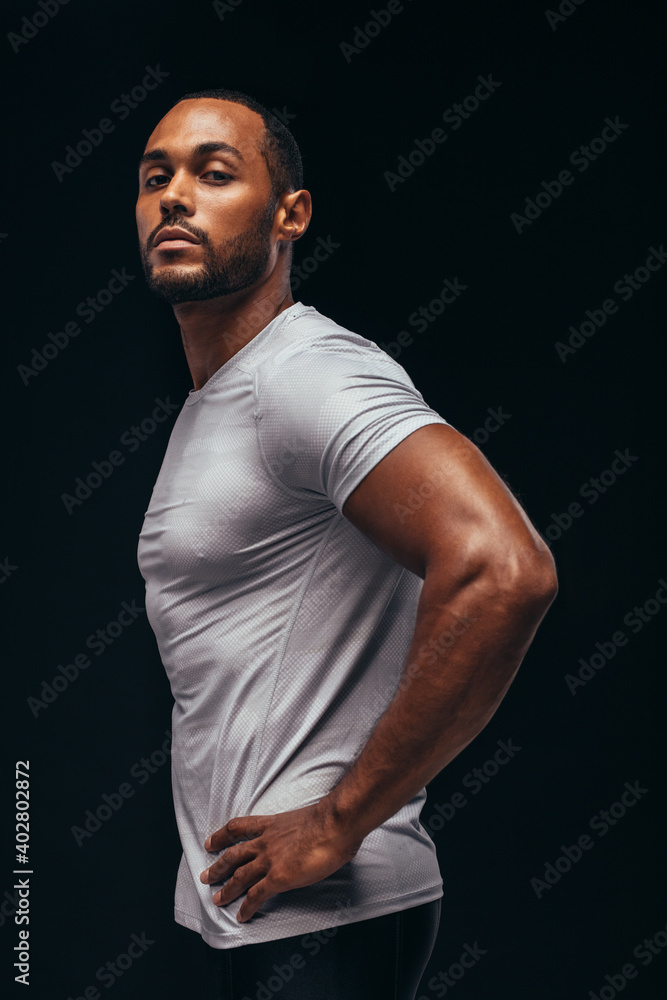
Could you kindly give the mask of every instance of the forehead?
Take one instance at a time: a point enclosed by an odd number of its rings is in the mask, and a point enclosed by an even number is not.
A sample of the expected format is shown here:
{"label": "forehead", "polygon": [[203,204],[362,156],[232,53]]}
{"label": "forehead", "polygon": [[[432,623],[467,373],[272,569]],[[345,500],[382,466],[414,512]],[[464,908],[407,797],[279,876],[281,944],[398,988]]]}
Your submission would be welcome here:
{"label": "forehead", "polygon": [[146,143],[145,151],[160,147],[175,156],[186,156],[191,149],[202,143],[212,141],[225,141],[240,151],[247,166],[257,169],[264,162],[259,150],[264,124],[260,115],[243,105],[215,98],[201,98],[181,101],[171,109],[160,121]]}

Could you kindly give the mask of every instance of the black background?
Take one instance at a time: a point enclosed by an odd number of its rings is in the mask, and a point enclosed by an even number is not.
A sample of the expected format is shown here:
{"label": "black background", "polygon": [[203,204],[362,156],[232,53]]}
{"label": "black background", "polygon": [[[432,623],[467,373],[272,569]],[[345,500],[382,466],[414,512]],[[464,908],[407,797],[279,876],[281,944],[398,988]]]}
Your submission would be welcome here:
{"label": "black background", "polygon": [[[631,961],[639,972],[622,990],[627,1000],[663,998],[667,954],[644,966],[632,949],[666,928],[664,847],[660,829],[665,610],[655,603],[636,632],[622,619],[654,596],[667,572],[663,543],[662,463],[657,458],[665,414],[661,375],[665,265],[625,301],[613,287],[666,241],[663,64],[658,5],[585,0],[551,27],[542,3],[408,3],[364,48],[346,57],[341,49],[370,18],[370,4],[242,1],[220,13],[208,2],[96,3],[72,0],[36,31],[21,21],[41,10],[35,2],[5,5],[4,32],[34,32],[24,43],[4,41],[3,272],[6,511],[3,521],[1,601],[6,615],[2,832],[1,989],[23,989],[13,982],[14,761],[31,759],[30,932],[32,995],[60,1000],[82,996],[102,965],[124,952],[134,932],[155,942],[112,986],[114,998],[205,996],[196,934],[173,923],[173,891],[180,854],[166,754],[143,785],[129,772],[167,739],[173,699],[144,613],[48,704],[31,709],[63,665],[85,650],[87,636],[117,618],[123,600],[143,606],[143,583],[136,564],[136,542],[174,418],[160,424],[134,452],[119,444],[122,434],[151,415],[157,397],[180,404],[192,385],[171,310],[147,292],[135,244],[136,162],[155,124],[185,91],[216,86],[238,88],[285,115],[300,146],[315,210],[309,231],[296,248],[295,266],[311,255],[320,236],[340,244],[293,293],[343,325],[386,346],[407,329],[414,339],[398,356],[429,404],[470,437],[511,484],[556,557],[561,589],[504,703],[479,737],[431,783],[422,821],[432,830],[445,885],[440,933],[419,994],[432,1000],[428,979],[456,962],[466,941],[487,952],[451,991],[457,998],[588,999]],[[22,370],[76,314],[77,304],[106,287],[114,268],[135,278],[34,376]],[[436,811],[509,738],[522,750],[445,823]],[[519,233],[510,216],[568,167],[575,181]],[[117,448],[126,460],[69,514],[61,497]],[[136,792],[79,847],[71,830],[128,780]],[[611,297],[619,310],[563,362],[554,347]],[[409,327],[408,316],[437,296],[446,277],[467,288],[423,333]],[[59,181],[52,165],[106,116],[116,128]],[[596,845],[538,897],[532,882],[585,832]],[[392,191],[384,176],[439,126],[449,137]],[[647,791],[603,838],[588,824],[635,780]],[[490,74],[500,85],[457,129],[443,123],[442,115]],[[568,158],[616,117],[628,127],[582,172]],[[572,693],[565,681],[621,628],[628,643]],[[157,65],[169,76],[122,120],[109,107]],[[612,464],[617,449],[636,458],[592,504],[578,491]],[[483,441],[489,407],[511,415]],[[554,519],[576,501],[582,514],[569,524]]]}

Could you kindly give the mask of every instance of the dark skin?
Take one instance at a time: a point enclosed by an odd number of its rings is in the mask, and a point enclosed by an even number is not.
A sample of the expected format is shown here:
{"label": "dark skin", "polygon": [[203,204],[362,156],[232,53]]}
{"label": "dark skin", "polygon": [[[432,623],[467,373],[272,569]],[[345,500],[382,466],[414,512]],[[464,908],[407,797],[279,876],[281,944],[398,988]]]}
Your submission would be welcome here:
{"label": "dark skin", "polygon": [[[517,502],[475,445],[450,426],[433,424],[415,430],[378,463],[349,496],[342,513],[391,558],[423,580],[414,633],[399,688],[356,760],[333,789],[314,805],[270,815],[232,817],[205,840],[205,849],[223,854],[200,875],[202,883],[225,883],[213,896],[214,904],[227,905],[246,893],[236,917],[247,922],[270,896],[321,881],[354,858],[366,836],[408,802],[475,738],[492,717],[507,692],[540,623],[558,590],[553,557]],[[257,151],[263,120],[247,108],[217,99],[183,101],[160,122],[145,148],[165,147],[171,158],[159,168],[166,177],[157,190],[141,193],[137,205],[138,233],[145,238],[167,214],[179,211],[218,241],[245,231],[254,214],[266,204],[270,186],[266,165]],[[271,253],[265,275],[251,288],[227,297],[175,306],[195,389],[200,387],[234,352],[235,341],[224,335],[244,318],[255,316],[247,341],[293,301],[289,288],[289,268],[277,249],[282,241],[303,235],[310,219],[311,203],[308,191],[281,194],[274,216]],[[243,173],[234,181],[212,184],[205,174],[209,164],[195,161],[188,152],[198,142],[225,139],[244,155]],[[198,267],[197,250],[184,249],[181,267]]]}
{"label": "dark skin", "polygon": [[[144,153],[162,148],[169,156],[142,164],[139,171],[139,194],[136,207],[137,232],[142,245],[165,218],[178,214],[187,228],[190,224],[205,231],[216,246],[245,232],[267,204],[271,190],[271,181],[266,162],[258,149],[264,123],[259,115],[242,105],[216,99],[182,100],[160,121],[147,142]],[[289,262],[281,247],[305,234],[312,214],[311,196],[305,189],[280,195],[274,215],[271,254],[262,278],[246,290],[204,301],[187,302],[173,306],[195,389],[199,389],[221,366],[283,310],[294,304],[289,282]],[[154,268],[201,269],[203,247],[193,244],[180,250],[151,249],[150,256]],[[198,156],[192,153],[202,143],[223,141],[240,153],[243,159],[222,150]]]}

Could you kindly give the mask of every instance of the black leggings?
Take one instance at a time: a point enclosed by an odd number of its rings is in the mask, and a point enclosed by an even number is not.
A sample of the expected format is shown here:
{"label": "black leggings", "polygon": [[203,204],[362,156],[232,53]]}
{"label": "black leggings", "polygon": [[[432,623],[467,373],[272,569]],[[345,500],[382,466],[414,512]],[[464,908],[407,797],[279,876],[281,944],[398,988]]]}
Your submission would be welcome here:
{"label": "black leggings", "polygon": [[204,943],[215,988],[211,1000],[339,1000],[415,1000],[418,987],[436,941],[440,918],[441,898],[432,902],[373,918],[330,928],[322,931],[227,949],[215,949]]}

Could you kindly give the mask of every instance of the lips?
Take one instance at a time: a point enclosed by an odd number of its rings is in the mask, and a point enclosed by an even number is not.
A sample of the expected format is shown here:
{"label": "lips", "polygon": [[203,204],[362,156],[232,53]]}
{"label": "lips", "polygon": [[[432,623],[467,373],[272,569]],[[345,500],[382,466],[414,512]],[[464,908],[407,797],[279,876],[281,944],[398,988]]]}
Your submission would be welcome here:
{"label": "lips", "polygon": [[[156,247],[160,244],[164,243],[168,243],[175,248],[180,247],[182,243],[199,244],[199,240],[189,232],[179,227],[165,227],[158,232],[153,241],[153,246]],[[162,249],[167,249],[170,247],[165,247]]]}

